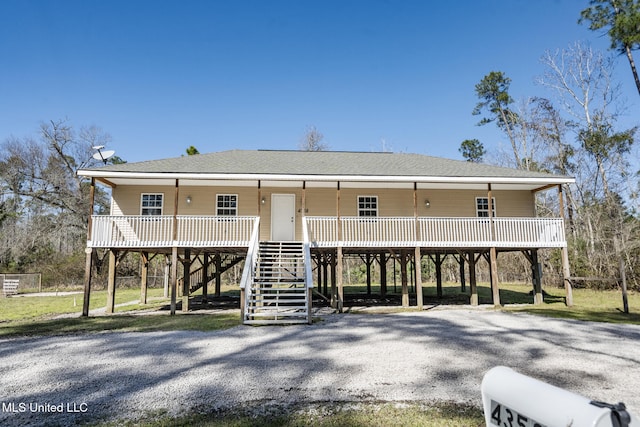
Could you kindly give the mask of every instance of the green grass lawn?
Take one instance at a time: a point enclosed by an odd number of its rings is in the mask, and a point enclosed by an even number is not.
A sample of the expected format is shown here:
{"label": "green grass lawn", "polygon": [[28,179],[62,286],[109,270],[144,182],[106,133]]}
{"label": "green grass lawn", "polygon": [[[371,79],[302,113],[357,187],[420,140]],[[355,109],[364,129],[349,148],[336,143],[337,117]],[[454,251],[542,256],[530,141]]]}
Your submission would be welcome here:
{"label": "green grass lawn", "polygon": [[[15,296],[7,298],[0,298],[0,322],[14,320],[24,320],[47,317],[61,314],[74,313],[82,313],[83,293],[60,296]],[[117,289],[115,297],[115,305],[140,300],[140,289]],[[124,307],[116,307],[116,312],[134,309],[143,307],[148,308],[163,303],[154,299],[162,297],[163,289],[148,289],[148,300],[150,299],[151,304],[144,306],[133,305]],[[90,310],[106,307],[107,291],[102,291],[92,291],[90,298]]]}
{"label": "green grass lawn", "polygon": [[[544,305],[533,306],[533,296],[528,293],[532,290],[532,285],[500,283],[500,297],[503,310],[512,311],[521,311],[539,315],[562,318],[604,322],[640,324],[640,293],[631,291],[628,293],[629,314],[622,313],[623,306],[621,291],[617,290],[605,290],[573,289],[574,306],[569,308],[565,304],[565,289],[545,287]],[[425,283],[423,287],[424,305],[460,305],[469,304],[470,292],[468,284],[465,291],[461,291],[460,285],[456,283],[444,283],[442,289],[442,298],[438,298],[436,285],[432,283]],[[365,285],[345,287],[345,294],[351,295],[346,299],[345,306],[352,306],[354,312],[359,312],[358,307],[375,305],[379,304],[379,300],[367,296]],[[483,283],[478,285],[478,297],[480,305],[492,305],[492,293],[489,284]],[[388,296],[385,300],[393,302],[397,305],[388,311],[399,311],[404,310],[399,307],[400,295],[400,287],[388,286]],[[372,295],[379,294],[379,286],[373,285],[371,290]],[[415,299],[411,299],[411,305],[415,307]]]}
{"label": "green grass lawn", "polygon": [[[149,310],[156,311],[169,304],[169,300],[162,297],[163,289],[148,289],[148,304],[144,305],[137,303],[140,297],[140,289],[118,289],[116,293],[116,307],[114,315],[83,318],[79,316],[82,310],[83,294],[56,296],[37,296],[0,298],[0,337],[67,334],[72,333],[95,333],[107,331],[117,331],[140,332],[170,330],[193,330],[206,331],[226,328],[240,325],[239,313],[233,312],[211,315],[193,313],[171,316],[166,312],[143,316],[122,313],[140,310]],[[90,300],[90,310],[106,307],[107,295],[106,291],[93,291]],[[53,317],[63,314],[76,314],[71,317],[54,319]],[[117,304],[127,304],[118,308]]]}

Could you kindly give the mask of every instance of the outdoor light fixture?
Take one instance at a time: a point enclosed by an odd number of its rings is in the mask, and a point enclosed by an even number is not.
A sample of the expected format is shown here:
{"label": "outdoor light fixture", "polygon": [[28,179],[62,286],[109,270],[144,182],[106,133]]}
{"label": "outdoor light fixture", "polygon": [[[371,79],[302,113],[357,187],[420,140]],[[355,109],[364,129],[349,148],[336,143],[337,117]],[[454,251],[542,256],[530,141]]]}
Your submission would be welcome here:
{"label": "outdoor light fixture", "polygon": [[189,195],[188,197],[187,195],[186,202],[189,206],[190,205],[192,201],[192,197]]}
{"label": "outdoor light fixture", "polygon": [[262,197],[260,202],[264,205],[266,201],[265,197]]}
{"label": "outdoor light fixture", "polygon": [[429,208],[430,206],[430,202],[427,198],[424,203],[426,208]]}

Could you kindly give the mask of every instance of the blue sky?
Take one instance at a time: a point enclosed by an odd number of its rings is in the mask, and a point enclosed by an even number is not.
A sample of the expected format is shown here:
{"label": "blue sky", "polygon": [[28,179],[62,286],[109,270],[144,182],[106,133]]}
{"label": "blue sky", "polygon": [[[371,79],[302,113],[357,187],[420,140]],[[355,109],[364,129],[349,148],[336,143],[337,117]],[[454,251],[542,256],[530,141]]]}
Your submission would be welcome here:
{"label": "blue sky", "polygon": [[[205,152],[233,149],[296,149],[309,125],[317,126],[333,150],[380,151],[383,140],[387,149],[461,159],[458,147],[464,139],[478,138],[492,151],[507,139],[492,125],[477,127],[478,117],[470,115],[477,101],[474,87],[490,70],[504,71],[512,80],[510,93],[516,100],[529,96],[551,96],[545,89],[534,84],[534,78],[544,71],[539,59],[545,51],[563,48],[576,41],[589,41],[594,47],[606,49],[609,41],[575,22],[588,0],[463,0],[455,2],[405,1],[265,1],[115,1],[61,1],[3,0],[0,6],[0,139],[34,135],[42,121],[66,118],[76,126],[96,124],[112,135],[111,149],[128,162],[182,155],[190,144]],[[630,102],[629,117],[640,117],[639,101],[625,57],[617,60],[618,77]]]}

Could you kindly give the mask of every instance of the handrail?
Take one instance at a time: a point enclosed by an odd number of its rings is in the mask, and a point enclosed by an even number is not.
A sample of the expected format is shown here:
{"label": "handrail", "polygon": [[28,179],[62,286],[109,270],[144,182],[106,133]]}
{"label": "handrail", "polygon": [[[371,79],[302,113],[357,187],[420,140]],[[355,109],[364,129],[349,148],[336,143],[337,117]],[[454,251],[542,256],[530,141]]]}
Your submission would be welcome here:
{"label": "handrail", "polygon": [[254,273],[254,268],[256,260],[255,256],[258,252],[259,242],[260,218],[256,216],[254,223],[250,241],[240,284],[240,288],[245,289],[245,292],[250,292],[251,286],[250,286]]}
{"label": "handrail", "polygon": [[303,218],[302,224],[303,232],[303,245],[305,268],[305,285],[307,289],[313,288],[313,274],[311,258],[310,246],[311,246],[309,238],[308,229],[308,225],[306,219],[307,218]]}
{"label": "handrail", "polygon": [[243,322],[246,315],[246,311],[250,304],[252,289],[252,283],[254,279],[255,272],[255,268],[257,260],[256,254],[258,253],[259,247],[260,225],[260,217],[256,217],[254,223],[246,258],[240,283],[240,287],[244,292],[245,299],[242,304],[244,308],[242,312]]}

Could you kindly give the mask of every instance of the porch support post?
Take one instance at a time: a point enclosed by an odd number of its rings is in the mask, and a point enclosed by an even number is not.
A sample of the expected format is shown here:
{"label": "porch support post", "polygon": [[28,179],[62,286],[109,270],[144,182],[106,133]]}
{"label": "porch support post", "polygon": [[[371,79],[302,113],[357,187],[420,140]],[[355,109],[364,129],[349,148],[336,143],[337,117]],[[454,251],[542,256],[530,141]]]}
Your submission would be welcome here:
{"label": "porch support post", "polygon": [[184,251],[183,272],[183,281],[182,304],[182,312],[188,312],[189,310],[190,282],[191,258],[191,251],[187,247]]}
{"label": "porch support post", "polygon": [[177,221],[177,217],[179,198],[179,180],[175,179],[174,198],[173,230],[172,235],[173,243],[171,261],[171,271],[170,275],[171,293],[170,314],[174,316],[176,311],[177,289],[177,279],[178,249],[175,245],[177,240],[177,232],[178,228]]}
{"label": "porch support post", "polygon": [[303,181],[302,186],[301,205],[301,216],[303,220],[306,215],[306,181]]}
{"label": "porch support post", "polygon": [[[572,288],[570,278],[571,277],[569,260],[568,251],[568,246],[561,247],[561,256],[563,272],[563,279],[565,288],[566,296],[565,300],[567,306],[571,307],[573,304]],[[564,211],[565,213],[563,197],[562,185],[558,185],[558,191],[559,205],[560,215],[564,221],[565,216]]]}
{"label": "porch support post", "polygon": [[336,209],[337,231],[337,237],[338,241],[337,246],[341,246],[342,236],[342,230],[340,206],[341,191],[340,190],[340,183],[338,180],[337,184],[336,197]]}
{"label": "porch support post", "polygon": [[317,286],[319,290],[318,292],[322,293],[322,276],[321,259],[321,255],[322,254],[318,253],[313,256],[312,254],[312,258],[315,260],[316,264],[316,274]]}
{"label": "porch support post", "polygon": [[442,281],[442,265],[443,259],[442,261],[440,253],[436,253],[435,256],[436,281],[437,289],[437,296],[440,300],[443,296]]}
{"label": "porch support post", "polygon": [[381,297],[386,296],[387,292],[387,261],[388,259],[385,252],[381,252],[379,256],[381,261],[379,262],[380,268],[380,289]]}
{"label": "porch support post", "polygon": [[497,260],[497,251],[496,247],[491,247],[489,256],[490,256],[491,283],[493,302],[494,306],[501,306],[499,291],[498,277]]}
{"label": "porch support post", "polygon": [[337,281],[336,265],[337,253],[337,248],[335,253],[331,254],[330,264],[331,286],[330,294],[332,308],[337,309],[337,291],[336,287]]}
{"label": "porch support post", "polygon": [[115,305],[115,293],[117,272],[116,271],[117,267],[116,263],[117,257],[117,251],[113,249],[109,250],[107,291],[107,296],[106,313],[111,315],[114,311]]}
{"label": "porch support post", "polygon": [[416,282],[416,300],[418,309],[423,310],[423,290],[422,286],[421,263],[421,251],[420,247],[416,247],[414,254],[414,267]]}
{"label": "porch support post", "polygon": [[459,269],[461,288],[461,292],[466,292],[466,288],[465,269],[465,258],[461,253],[459,256]]}
{"label": "porch support post", "polygon": [[408,254],[405,250],[401,250],[400,253],[401,277],[402,293],[402,307],[409,307],[408,279],[407,268],[407,262]]}
{"label": "porch support post", "polygon": [[531,252],[532,278],[534,294],[534,305],[538,305],[543,303],[543,296],[541,284],[541,270],[538,258],[538,253],[537,249],[532,249]]}
{"label": "porch support post", "polygon": [[85,260],[84,292],[83,305],[82,316],[86,318],[89,314],[89,310],[90,296],[92,277],[92,270],[93,258],[95,250],[89,247],[88,246],[85,250],[86,255]]}
{"label": "porch support post", "polygon": [[261,182],[262,181],[258,180],[257,189],[257,209],[258,217],[262,216],[261,215],[262,198],[261,191]]}
{"label": "porch support post", "polygon": [[215,295],[216,297],[220,297],[221,291],[221,285],[222,263],[222,254],[217,254],[214,260],[215,264],[216,273],[215,276]]}
{"label": "porch support post", "polygon": [[322,284],[323,289],[323,293],[325,296],[329,296],[328,286],[329,280],[329,259],[327,253],[320,253],[319,256],[321,257],[320,259],[322,266],[323,286]]}
{"label": "porch support post", "polygon": [[470,293],[470,304],[473,306],[477,306],[479,302],[478,301],[478,297],[476,275],[476,261],[475,254],[472,250],[468,254],[469,271]]}
{"label": "porch support post", "polygon": [[367,291],[367,295],[371,295],[371,266],[372,262],[370,253],[366,253],[365,257],[366,269],[366,279]]}
{"label": "porch support post", "polygon": [[202,298],[202,302],[204,306],[208,301],[208,283],[209,279],[210,259],[210,254],[205,251],[203,261],[203,267]]}
{"label": "porch support post", "polygon": [[165,255],[164,277],[163,278],[163,297],[168,299],[169,295],[169,287],[170,265],[170,257],[169,255]]}
{"label": "porch support post", "polygon": [[149,258],[149,253],[145,251],[140,252],[141,260],[141,294],[140,303],[146,305],[147,303],[148,276]]}
{"label": "porch support post", "polygon": [[337,299],[336,303],[338,312],[342,313],[343,309],[344,298],[343,281],[343,251],[341,246],[338,246],[336,256],[336,271]]}
{"label": "porch support post", "polygon": [[170,276],[169,280],[171,288],[170,293],[171,300],[170,305],[170,314],[175,316],[176,310],[177,288],[177,275],[178,253],[178,248],[173,246],[171,255],[170,272]]}
{"label": "porch support post", "polygon": [[[84,289],[83,307],[82,316],[87,317],[89,313],[90,292],[91,288],[93,258],[95,250],[88,246],[85,250],[86,257],[85,262]],[[92,217],[94,213],[95,189],[95,178],[92,177],[91,180],[89,194],[89,209],[87,235],[87,242],[92,241]]]}
{"label": "porch support post", "polygon": [[[501,306],[500,300],[498,279],[497,258],[497,249],[494,244],[490,249],[490,260],[491,280],[491,284],[494,306]],[[495,243],[496,237],[493,210],[494,209],[491,184],[489,182],[488,187],[488,212],[491,228],[491,240]]]}

